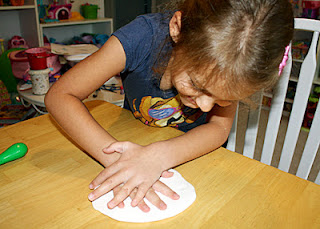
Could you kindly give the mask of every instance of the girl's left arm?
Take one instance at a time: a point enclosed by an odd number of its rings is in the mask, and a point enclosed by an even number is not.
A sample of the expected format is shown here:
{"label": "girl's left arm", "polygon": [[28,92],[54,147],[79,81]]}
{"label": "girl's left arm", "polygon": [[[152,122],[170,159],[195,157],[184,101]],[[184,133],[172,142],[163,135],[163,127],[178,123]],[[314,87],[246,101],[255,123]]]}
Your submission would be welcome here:
{"label": "girl's left arm", "polygon": [[113,186],[123,183],[121,190],[108,204],[109,208],[112,208],[128,197],[132,190],[137,189],[136,195],[132,202],[132,206],[136,206],[144,197],[148,191],[155,183],[159,178],[162,172],[166,170],[201,156],[210,152],[221,146],[227,139],[231,128],[237,105],[236,101],[227,107],[222,107],[216,106],[208,113],[208,123],[199,126],[178,137],[163,141],[153,143],[147,146],[142,146],[129,142],[115,142],[103,151],[106,153],[113,153],[117,152],[121,155],[119,160],[101,172],[92,182],[92,187],[100,187],[91,193],[91,200],[95,199],[112,189]]}
{"label": "girl's left arm", "polygon": [[213,108],[208,114],[208,123],[199,126],[178,137],[170,139],[166,141],[153,143],[161,148],[165,148],[166,149],[163,156],[165,157],[167,162],[166,165],[170,168],[204,155],[216,149],[226,142],[231,129],[238,103],[234,102],[229,106],[225,107],[215,106]]}

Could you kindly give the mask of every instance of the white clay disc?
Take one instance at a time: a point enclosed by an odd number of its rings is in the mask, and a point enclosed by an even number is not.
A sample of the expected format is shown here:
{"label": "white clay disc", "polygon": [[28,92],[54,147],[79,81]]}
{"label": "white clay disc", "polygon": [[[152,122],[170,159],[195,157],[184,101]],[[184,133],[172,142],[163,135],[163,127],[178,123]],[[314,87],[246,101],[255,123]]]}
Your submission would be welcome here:
{"label": "white clay disc", "polygon": [[171,198],[167,197],[160,193],[157,193],[162,200],[167,204],[167,210],[160,210],[149,202],[147,199],[144,199],[146,203],[150,208],[150,211],[146,213],[141,211],[138,207],[131,207],[131,200],[129,197],[124,201],[125,207],[123,208],[116,207],[113,209],[108,209],[107,204],[113,197],[113,191],[111,191],[92,202],[93,207],[97,210],[106,215],[118,221],[140,223],[157,221],[172,217],[184,211],[195,201],[196,197],[196,193],[194,187],[189,183],[175,170],[171,169],[170,171],[175,173],[172,177],[168,178],[160,178],[160,181],[165,184],[177,193],[181,197],[177,200],[172,200]]}

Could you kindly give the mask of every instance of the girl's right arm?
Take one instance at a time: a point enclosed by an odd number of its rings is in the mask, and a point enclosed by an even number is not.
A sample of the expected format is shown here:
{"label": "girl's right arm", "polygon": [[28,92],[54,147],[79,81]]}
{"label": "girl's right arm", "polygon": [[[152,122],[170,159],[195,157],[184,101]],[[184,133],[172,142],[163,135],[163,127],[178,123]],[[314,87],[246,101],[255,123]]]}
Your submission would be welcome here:
{"label": "girl's right arm", "polygon": [[[120,155],[116,153],[112,154],[104,154],[103,149],[107,147],[112,143],[117,141],[111,135],[98,124],[85,107],[82,101],[109,79],[123,70],[126,62],[126,56],[120,41],[115,37],[111,36],[101,49],[84,60],[77,64],[61,77],[50,89],[45,98],[46,108],[68,135],[74,140],[88,153],[101,163],[105,167],[109,166],[119,159]],[[150,189],[146,197],[151,203],[160,208],[164,203],[155,193],[153,189]],[[158,181],[154,187],[157,191],[165,193],[168,197],[175,198],[175,193],[170,189]],[[149,207],[142,200],[138,206],[143,211],[148,211]],[[134,192],[129,195],[134,198],[135,194]],[[123,206],[122,202],[119,207]]]}
{"label": "girl's right arm", "polygon": [[76,65],[63,75],[50,89],[45,98],[46,108],[54,118],[73,139],[87,152],[105,166],[108,166],[118,159],[118,154],[109,155],[103,154],[102,149],[117,141],[109,134],[95,121],[81,101],[87,97],[109,79],[123,70],[125,66],[126,58],[124,51],[121,44],[118,39],[112,36],[101,49]]}

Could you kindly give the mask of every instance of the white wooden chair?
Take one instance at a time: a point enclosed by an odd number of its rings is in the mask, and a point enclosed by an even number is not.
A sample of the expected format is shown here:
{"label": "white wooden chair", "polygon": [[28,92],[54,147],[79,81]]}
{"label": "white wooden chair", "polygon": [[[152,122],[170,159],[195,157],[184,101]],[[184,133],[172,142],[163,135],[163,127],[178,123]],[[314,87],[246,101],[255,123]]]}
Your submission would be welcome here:
{"label": "white wooden chair", "polygon": [[[294,23],[295,30],[303,30],[313,32],[312,41],[308,52],[301,66],[298,82],[286,133],[281,153],[280,160],[277,167],[283,171],[288,172],[291,165],[302,124],[310,93],[312,87],[315,74],[319,74],[319,66],[317,66],[317,55],[320,56],[320,44],[316,45],[319,39],[320,25],[320,21],[309,19],[296,18]],[[266,164],[270,165],[273,157],[278,133],[281,120],[290,76],[292,67],[292,55],[289,51],[289,58],[286,66],[279,81],[273,90],[272,100],[263,142],[260,161]],[[304,148],[297,171],[295,175],[304,179],[308,179],[309,174],[319,148],[320,136],[320,106],[318,104],[314,117]],[[243,155],[254,159],[257,137],[259,125],[259,121],[262,105],[257,109],[252,109],[249,111],[243,146]],[[237,112],[229,138],[227,148],[228,150],[236,151],[237,141],[238,140],[237,133],[238,119],[240,110],[238,105]],[[320,184],[320,171],[313,182]],[[259,99],[259,105],[262,101],[262,95]]]}

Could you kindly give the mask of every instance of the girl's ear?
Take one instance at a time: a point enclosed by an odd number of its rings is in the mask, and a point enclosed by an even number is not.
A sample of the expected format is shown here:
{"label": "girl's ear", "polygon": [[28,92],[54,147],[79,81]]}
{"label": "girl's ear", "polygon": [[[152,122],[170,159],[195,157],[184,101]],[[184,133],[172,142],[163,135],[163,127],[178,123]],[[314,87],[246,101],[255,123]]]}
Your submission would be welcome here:
{"label": "girl's ear", "polygon": [[170,21],[169,25],[169,29],[170,35],[173,41],[176,43],[178,42],[179,37],[181,29],[181,11],[176,11]]}

